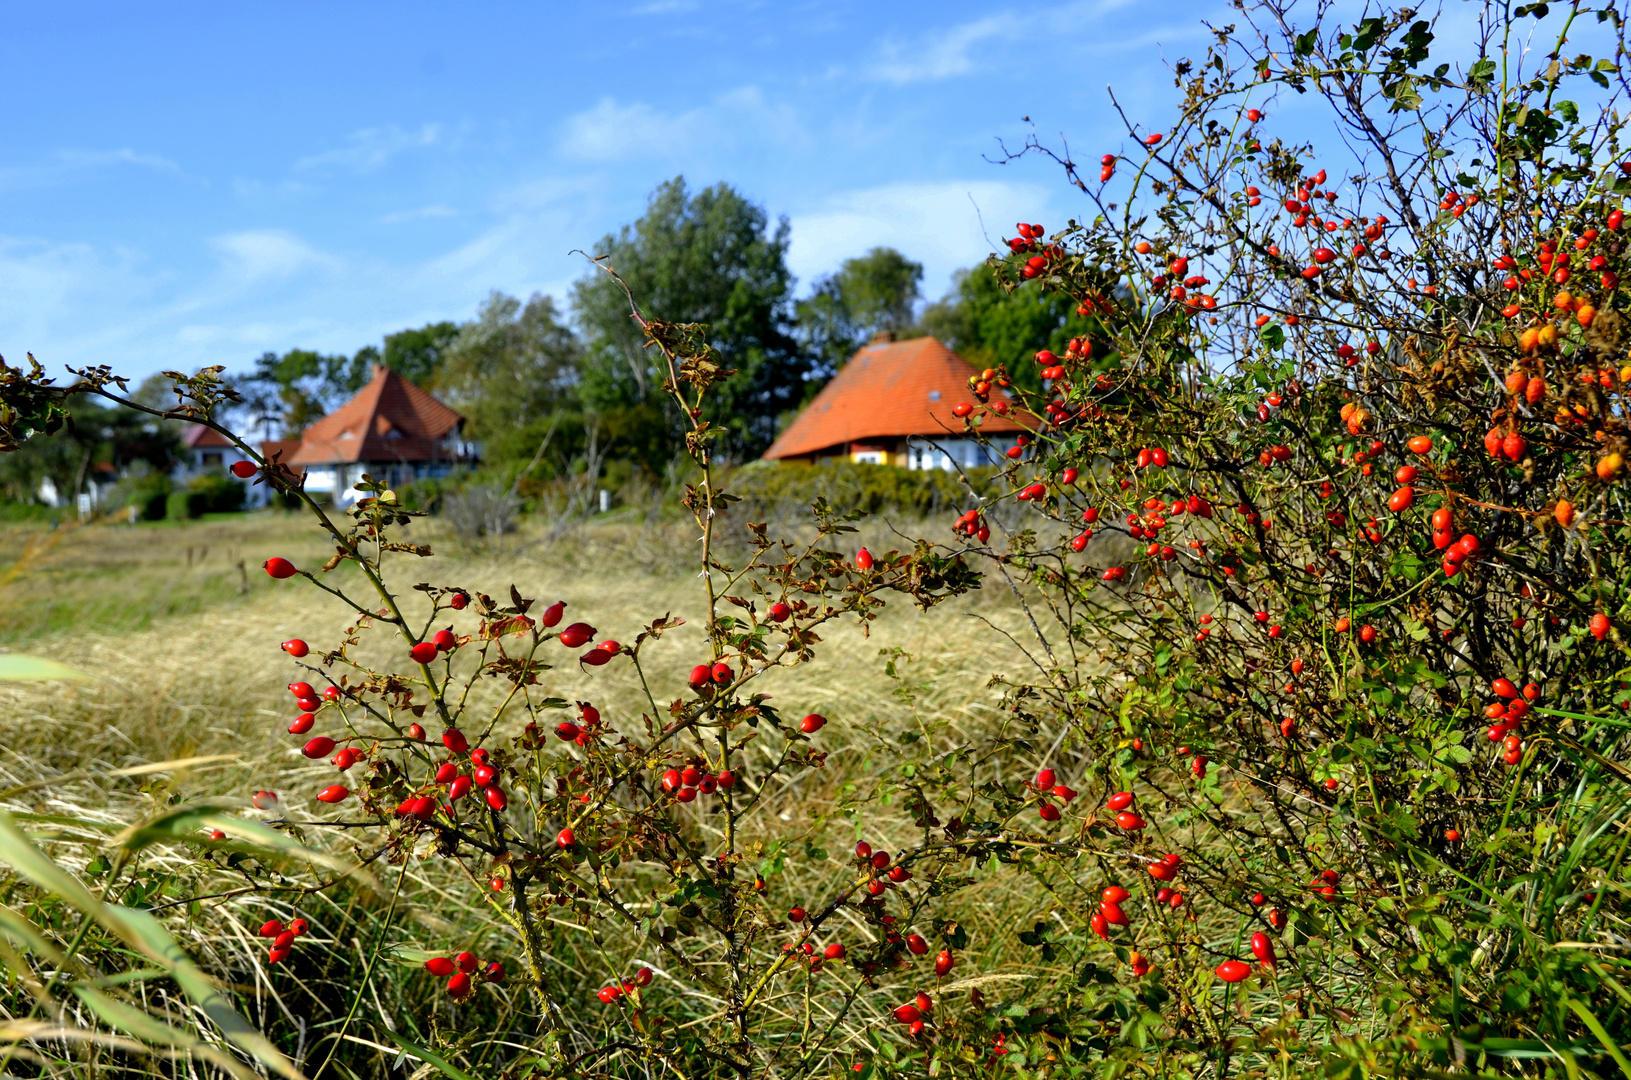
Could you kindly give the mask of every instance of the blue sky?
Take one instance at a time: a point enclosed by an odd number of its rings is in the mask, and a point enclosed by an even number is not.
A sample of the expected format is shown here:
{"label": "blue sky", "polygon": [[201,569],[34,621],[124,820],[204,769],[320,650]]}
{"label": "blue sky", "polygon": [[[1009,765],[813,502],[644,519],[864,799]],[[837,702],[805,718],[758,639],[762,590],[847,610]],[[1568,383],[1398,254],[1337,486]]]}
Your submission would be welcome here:
{"label": "blue sky", "polygon": [[29,349],[50,365],[106,363],[133,375],[218,362],[239,369],[262,351],[303,347],[350,352],[392,330],[441,318],[468,319],[490,289],[561,296],[582,265],[570,252],[637,216],[654,185],[681,172],[696,186],[726,180],[793,223],[792,265],[803,289],[848,256],[888,243],[927,265],[926,294],[941,295],[954,269],[978,262],[996,239],[1021,218],[1053,226],[1086,208],[1044,161],[989,165],[998,138],[1022,139],[1028,114],[1049,137],[1064,133],[1082,159],[1125,145],[1104,89],[1111,83],[1134,119],[1159,130],[1177,96],[1165,63],[1205,52],[1204,16],[1230,21],[1222,3],[1104,0],[1060,4],[627,1],[589,5],[311,4],[4,4],[0,17],[0,353],[15,362]]}

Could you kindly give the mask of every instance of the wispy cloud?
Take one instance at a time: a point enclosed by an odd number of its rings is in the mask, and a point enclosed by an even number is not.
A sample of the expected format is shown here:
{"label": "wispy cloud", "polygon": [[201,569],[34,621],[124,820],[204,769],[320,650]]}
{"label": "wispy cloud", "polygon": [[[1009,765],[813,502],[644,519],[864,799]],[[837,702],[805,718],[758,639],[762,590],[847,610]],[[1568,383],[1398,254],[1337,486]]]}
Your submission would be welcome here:
{"label": "wispy cloud", "polygon": [[639,5],[632,9],[632,14],[639,15],[661,15],[687,13],[696,10],[699,6],[697,0],[652,0],[654,1]]}
{"label": "wispy cloud", "polygon": [[389,225],[410,221],[434,218],[447,218],[457,216],[457,211],[452,208],[442,204],[433,204],[411,210],[388,214],[381,218],[381,223]]}
{"label": "wispy cloud", "polygon": [[417,131],[405,131],[393,125],[354,132],[348,139],[348,145],[300,159],[295,165],[296,171],[319,171],[337,169],[359,172],[369,172],[383,167],[394,157],[404,151],[429,147],[437,144],[444,135],[438,124],[425,124]]}
{"label": "wispy cloud", "polygon": [[[1078,0],[1057,7],[1004,10],[939,30],[912,41],[885,41],[876,55],[863,69],[865,75],[874,80],[901,85],[960,77],[990,71],[992,67],[1031,61],[1042,46],[1055,53],[1061,39],[1089,38],[1111,12],[1130,5],[1136,0]],[[1173,29],[1191,32],[1192,19]]]}
{"label": "wispy cloud", "polygon": [[75,174],[86,174],[123,166],[134,167],[172,175],[181,178],[184,174],[178,164],[157,154],[143,153],[127,148],[111,150],[59,150],[42,160],[20,165],[0,167],[0,190],[58,184],[72,179]]}
{"label": "wispy cloud", "polygon": [[568,156],[582,161],[610,162],[637,157],[671,157],[694,153],[712,153],[748,142],[782,144],[803,139],[803,131],[792,108],[770,102],[758,87],[746,86],[720,95],[707,105],[680,112],[665,112],[643,102],[622,104],[610,96],[566,120],[562,150]]}
{"label": "wispy cloud", "polygon": [[287,231],[270,229],[239,231],[210,239],[210,246],[218,255],[228,276],[241,283],[262,283],[286,279],[307,271],[337,269],[341,261],[318,250]]}

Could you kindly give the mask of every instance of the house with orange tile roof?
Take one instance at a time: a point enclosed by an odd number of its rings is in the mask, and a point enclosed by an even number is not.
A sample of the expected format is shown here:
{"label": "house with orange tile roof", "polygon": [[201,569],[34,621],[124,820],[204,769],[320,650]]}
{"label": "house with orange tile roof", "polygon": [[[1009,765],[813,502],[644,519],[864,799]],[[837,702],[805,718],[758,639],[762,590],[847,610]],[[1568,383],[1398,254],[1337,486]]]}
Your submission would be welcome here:
{"label": "house with orange tile roof", "polygon": [[328,494],[339,504],[347,505],[360,496],[353,487],[365,473],[394,487],[421,478],[446,476],[461,465],[473,464],[479,455],[475,444],[462,439],[462,416],[387,366],[375,365],[371,381],[341,407],[306,428],[292,452],[285,449],[283,462],[304,473],[308,492]]}
{"label": "house with orange tile roof", "polygon": [[[951,412],[958,402],[974,402],[968,380],[979,373],[971,365],[932,336],[896,341],[886,333],[860,349],[762,455],[767,460],[809,463],[844,458],[860,463],[889,464],[912,469],[971,467],[995,462],[1027,427],[1007,417],[988,413],[981,428],[990,447],[964,435],[964,423]],[[993,389],[991,403],[1009,400]]]}

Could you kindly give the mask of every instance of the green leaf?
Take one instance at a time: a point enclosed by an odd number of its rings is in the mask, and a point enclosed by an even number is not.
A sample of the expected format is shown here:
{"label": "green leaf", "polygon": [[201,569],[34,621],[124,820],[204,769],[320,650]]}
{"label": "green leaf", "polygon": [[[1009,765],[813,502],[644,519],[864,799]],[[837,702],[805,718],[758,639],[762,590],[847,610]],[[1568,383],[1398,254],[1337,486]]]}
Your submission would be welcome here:
{"label": "green leaf", "polygon": [[452,1064],[445,1059],[431,1051],[411,1042],[394,1032],[386,1031],[385,1034],[404,1051],[431,1065],[453,1080],[476,1080],[472,1075]]}
{"label": "green leaf", "polygon": [[371,875],[351,861],[302,845],[291,837],[260,822],[237,817],[224,812],[225,808],[245,805],[242,800],[211,800],[177,805],[166,809],[144,821],[131,826],[112,840],[112,844],[134,852],[153,844],[184,840],[199,841],[204,830],[215,829],[258,850],[257,855],[270,852],[282,857],[303,859],[351,875],[358,884],[377,892],[377,885]]}
{"label": "green leaf", "polygon": [[0,654],[0,681],[82,680],[92,678],[87,673],[53,660],[19,654]]}

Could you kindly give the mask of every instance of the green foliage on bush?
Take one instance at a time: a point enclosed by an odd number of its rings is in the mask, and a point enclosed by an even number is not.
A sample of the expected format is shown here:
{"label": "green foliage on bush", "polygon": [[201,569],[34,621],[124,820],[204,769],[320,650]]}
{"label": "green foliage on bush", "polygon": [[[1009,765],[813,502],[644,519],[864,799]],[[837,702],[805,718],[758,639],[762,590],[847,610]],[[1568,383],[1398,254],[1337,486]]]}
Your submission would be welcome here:
{"label": "green foliage on bush", "polygon": [[165,518],[174,521],[197,519],[207,511],[207,497],[201,492],[182,490],[171,492],[165,499]]}
{"label": "green foliage on bush", "polygon": [[168,500],[172,490],[172,485],[167,475],[159,472],[153,472],[130,480],[128,490],[124,498],[124,505],[137,508],[141,520],[154,521],[165,519],[168,513]]}
{"label": "green foliage on bush", "polygon": [[857,464],[846,459],[814,465],[757,463],[737,469],[725,482],[728,492],[743,499],[751,513],[775,507],[804,507],[821,497],[838,512],[902,512],[923,516],[939,514],[951,508],[965,506],[990,487],[995,470],[988,468],[973,469],[964,474],[941,470],[913,470],[892,466]]}
{"label": "green foliage on bush", "polygon": [[244,483],[220,473],[206,472],[191,479],[186,489],[170,492],[164,499],[165,512],[163,516],[171,520],[197,519],[206,513],[225,513],[243,510],[246,499],[246,489]]}
{"label": "green foliage on bush", "polygon": [[444,496],[450,492],[458,490],[462,485],[464,479],[457,477],[431,478],[419,478],[395,488],[400,504],[406,509],[413,512],[435,513],[440,512]]}

